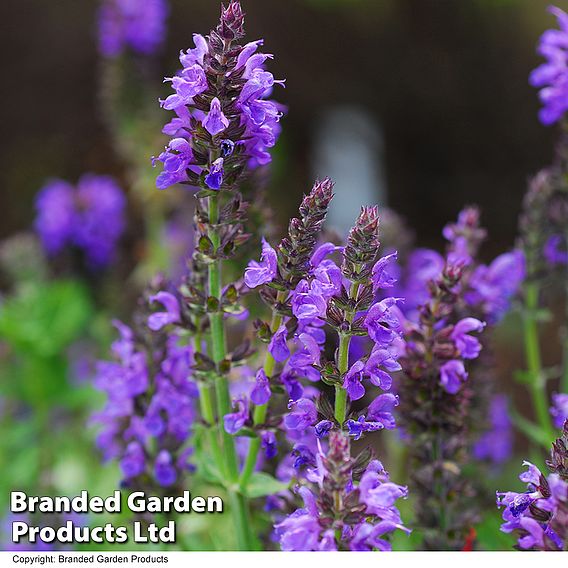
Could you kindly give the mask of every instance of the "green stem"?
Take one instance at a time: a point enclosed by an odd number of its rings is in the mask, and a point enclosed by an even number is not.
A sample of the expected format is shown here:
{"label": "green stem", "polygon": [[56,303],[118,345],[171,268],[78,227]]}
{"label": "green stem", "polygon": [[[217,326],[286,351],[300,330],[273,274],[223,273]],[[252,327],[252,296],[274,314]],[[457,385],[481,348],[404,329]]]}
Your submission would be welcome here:
{"label": "green stem", "polygon": [[[241,490],[245,492],[257,462],[262,439],[258,436],[251,440],[247,457],[241,475],[239,483]],[[265,422],[268,408],[268,403],[264,405],[255,406],[253,413],[253,424],[256,426]],[[263,369],[267,377],[270,379],[274,372],[276,361],[267,349]],[[282,323],[283,319],[282,315],[274,310],[270,328],[273,334],[276,332]],[[285,300],[286,296],[286,292],[279,292],[277,296],[277,302],[281,302]]]}
{"label": "green stem", "polygon": [[[349,350],[351,339],[351,335],[347,334],[340,334],[340,339],[338,349],[338,370],[341,377],[348,371],[349,365]],[[334,416],[341,428],[345,421],[347,408],[347,391],[340,385],[335,385],[335,401]],[[360,284],[352,283],[350,288],[349,295],[351,299],[356,299]],[[348,313],[345,319],[351,324],[356,313]]]}
{"label": "green stem", "polygon": [[209,441],[215,462],[221,476],[225,476],[227,475],[224,464],[224,460],[216,429],[215,428],[215,415],[213,398],[211,385],[200,383],[199,390],[200,407],[203,418],[207,423],[207,431]]}
{"label": "green stem", "polygon": [[554,439],[554,431],[549,413],[549,408],[548,399],[542,366],[542,362],[539,341],[538,324],[536,316],[538,305],[539,288],[535,282],[531,282],[526,285],[525,292],[525,304],[526,312],[523,319],[525,351],[527,368],[530,376],[530,388],[536,416],[538,422],[543,431],[545,432],[551,441]]}
{"label": "green stem", "polygon": [[[225,474],[229,483],[228,489],[230,493],[231,511],[237,532],[239,546],[240,550],[250,550],[251,544],[250,524],[247,505],[245,498],[237,492],[236,483],[238,479],[238,463],[233,436],[224,431],[223,416],[231,412],[231,403],[228,380],[222,373],[217,373],[215,383],[219,437],[223,442],[222,446],[225,462]],[[218,364],[225,359],[227,350],[223,313],[220,311],[210,314],[210,332],[212,356],[214,362]],[[216,254],[220,244],[220,236],[216,226],[219,220],[219,195],[209,196],[209,222],[211,227],[209,236]],[[221,262],[216,258],[208,267],[209,295],[218,299],[220,305],[222,284],[221,275]]]}
{"label": "green stem", "polygon": [[244,551],[249,551],[253,549],[253,538],[250,529],[250,518],[248,510],[248,505],[246,499],[242,494],[232,490],[229,496],[230,507],[236,529],[237,545],[239,550]]}

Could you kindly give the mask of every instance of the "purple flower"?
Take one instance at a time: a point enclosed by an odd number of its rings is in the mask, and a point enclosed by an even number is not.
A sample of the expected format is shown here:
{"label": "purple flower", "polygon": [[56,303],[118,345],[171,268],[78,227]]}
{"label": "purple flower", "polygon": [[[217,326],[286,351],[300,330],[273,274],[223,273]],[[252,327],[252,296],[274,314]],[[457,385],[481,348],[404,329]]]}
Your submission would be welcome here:
{"label": "purple flower", "polygon": [[287,428],[291,430],[304,430],[311,426],[316,422],[318,413],[314,402],[309,399],[303,398],[296,401],[290,401],[288,408],[291,412],[285,416],[284,421]]}
{"label": "purple flower", "polygon": [[383,393],[376,397],[371,403],[368,408],[368,418],[373,421],[381,424],[386,429],[394,429],[396,425],[394,417],[392,413],[395,407],[399,405],[399,397],[391,393]]}
{"label": "purple flower", "polygon": [[560,235],[553,235],[546,241],[543,252],[546,260],[551,266],[568,264],[568,252],[565,239]]}
{"label": "purple flower", "polygon": [[278,452],[277,440],[274,432],[269,430],[261,432],[261,446],[265,453],[266,458],[270,459],[276,456]]}
{"label": "purple flower", "polygon": [[196,63],[184,69],[177,75],[173,77],[164,79],[164,82],[171,82],[176,93],[167,97],[162,103],[163,108],[170,110],[175,110],[183,105],[192,104],[193,98],[207,90],[207,79],[204,71],[201,65]]}
{"label": "purple flower", "polygon": [[156,183],[159,189],[164,189],[177,183],[188,181],[187,170],[193,158],[193,153],[190,145],[188,141],[182,138],[173,138],[165,150],[157,158],[153,158],[153,165],[157,161],[161,161],[164,165],[163,171],[158,175]]}
{"label": "purple flower", "polygon": [[365,389],[362,384],[364,367],[364,363],[361,361],[356,361],[350,368],[344,376],[343,387],[347,392],[348,395],[351,400],[357,400],[361,398],[365,395]]}
{"label": "purple flower", "polygon": [[301,280],[298,284],[292,295],[292,311],[294,315],[301,323],[308,324],[312,323],[318,319],[325,317],[327,309],[327,302],[324,296],[324,290],[320,282],[317,279],[309,283],[307,280]]}
{"label": "purple flower", "polygon": [[410,255],[405,272],[406,276],[403,286],[395,291],[404,298],[404,304],[402,308],[406,316],[414,321],[417,308],[425,303],[429,298],[428,283],[436,279],[441,275],[445,264],[445,260],[438,252],[428,249],[417,249]]}
{"label": "purple flower", "polygon": [[376,294],[377,290],[391,288],[394,286],[397,281],[396,271],[392,271],[392,263],[396,263],[397,257],[397,251],[379,259],[374,266],[372,272],[373,290]]}
{"label": "purple flower", "polygon": [[144,55],[150,55],[156,52],[163,42],[166,34],[166,20],[169,13],[169,8],[166,0],[103,0],[99,13],[99,49],[103,56],[110,57],[116,57],[126,48],[131,48],[134,52]]}
{"label": "purple flower", "polygon": [[145,456],[143,448],[139,443],[134,441],[129,443],[121,460],[120,465],[124,479],[130,479],[142,474],[145,470]]}
{"label": "purple flower", "polygon": [[400,314],[396,307],[403,302],[403,298],[385,298],[371,307],[368,312],[365,318],[365,325],[368,331],[370,338],[378,345],[385,347],[392,343],[396,338],[400,337],[401,325]]}
{"label": "purple flower", "polygon": [[[178,335],[157,332],[149,337],[152,345],[148,345],[148,329],[134,330],[119,322],[114,322],[121,335],[112,345],[114,361],[102,361],[97,364],[95,386],[107,394],[107,403],[102,411],[93,416],[93,421],[102,425],[103,429],[96,438],[105,459],[119,458],[125,479],[132,479],[145,473],[144,463],[155,463],[156,472],[159,464],[165,464],[164,456],[156,461],[162,450],[167,450],[176,477],[188,468],[176,465],[181,456],[182,448],[189,439],[195,418],[195,399],[198,394],[198,389],[191,379],[192,355],[191,348],[180,344]],[[161,483],[167,475],[165,468],[163,476],[156,479]],[[145,342],[138,339],[140,333],[144,334]]]}
{"label": "purple flower", "polygon": [[474,359],[478,356],[481,349],[481,344],[477,338],[467,335],[471,332],[481,332],[486,324],[472,317],[468,317],[461,320],[455,325],[450,337],[454,341],[456,348],[461,356],[466,359]]}
{"label": "purple flower", "polygon": [[553,417],[554,426],[560,429],[563,427],[565,421],[568,420],[568,394],[560,393],[552,395],[553,406],[550,408],[550,412],[552,419]]}
{"label": "purple flower", "polygon": [[511,297],[516,293],[525,277],[525,261],[524,254],[519,249],[499,256],[489,266],[481,265],[476,268],[469,279],[469,288],[466,292],[465,297],[467,304],[474,306],[479,305],[488,320],[493,324],[498,322],[508,309]]}
{"label": "purple flower", "polygon": [[[514,492],[497,493],[497,507],[504,507],[503,516],[504,522],[501,526],[501,530],[507,534],[518,530],[518,542],[519,548],[527,550],[535,549],[546,550],[564,550],[565,544],[553,527],[562,526],[568,500],[568,483],[557,474],[551,474],[545,477],[538,468],[529,462],[522,462],[528,469],[519,476],[520,480],[527,484],[526,491],[522,493]],[[539,509],[546,517],[536,514]]]}
{"label": "purple flower", "polygon": [[372,421],[366,421],[365,415],[361,415],[356,421],[351,419],[346,422],[347,427],[350,435],[354,437],[355,440],[359,440],[363,433],[366,432],[377,431],[383,429],[384,425],[380,422]]}
{"label": "purple flower", "polygon": [[297,339],[301,345],[301,349],[295,352],[290,359],[289,366],[294,370],[305,373],[310,371],[316,371],[312,367],[312,365],[320,365],[321,350],[315,338],[307,332],[300,334]]}
{"label": "purple flower", "polygon": [[213,162],[213,163],[209,173],[205,178],[205,182],[210,189],[219,190],[222,184],[223,180],[223,166],[224,162],[223,158],[219,158]]}
{"label": "purple flower", "polygon": [[375,385],[385,390],[390,390],[392,383],[392,376],[388,373],[399,371],[402,367],[396,359],[396,354],[390,350],[375,345],[365,365],[365,372],[369,377],[370,381]]}
{"label": "purple flower", "polygon": [[113,259],[117,243],[124,230],[125,221],[124,214],[126,202],[123,192],[111,177],[86,174],[80,178],[75,188],[68,183],[58,180],[52,181],[41,190],[36,200],[37,216],[35,222],[36,229],[48,254],[53,255],[59,253],[67,246],[75,247],[84,253],[87,263],[91,268],[98,269],[107,266]]}
{"label": "purple flower", "polygon": [[495,395],[492,399],[489,412],[490,425],[490,429],[481,436],[474,446],[473,450],[474,456],[478,459],[490,460],[493,464],[501,464],[507,461],[511,457],[513,448],[513,433],[511,421],[508,412],[508,398],[504,395]]}
{"label": "purple flower", "polygon": [[318,267],[325,258],[331,254],[338,252],[342,252],[344,249],[344,247],[336,245],[330,242],[326,242],[316,248],[311,257],[310,262],[313,268]]}
{"label": "purple flower", "polygon": [[451,394],[457,393],[461,387],[462,382],[467,381],[468,374],[465,369],[463,362],[459,360],[449,360],[440,367],[440,383],[445,389],[445,390]]}
{"label": "purple flower", "polygon": [[179,323],[181,320],[179,301],[173,294],[161,291],[149,298],[150,303],[159,302],[166,308],[166,312],[157,312],[150,315],[148,319],[148,326],[152,331],[157,331],[170,324]]}
{"label": "purple flower", "polygon": [[244,279],[245,283],[250,289],[270,282],[277,276],[277,257],[276,252],[264,238],[262,240],[262,252],[260,262],[250,261],[245,271]]}
{"label": "purple flower", "polygon": [[282,362],[290,357],[290,350],[287,343],[287,331],[286,327],[283,323],[273,335],[269,344],[268,349],[275,361]]}
{"label": "purple flower", "polygon": [[256,405],[263,405],[267,404],[271,396],[271,393],[269,380],[262,368],[256,373],[256,383],[254,388],[251,394],[251,401]]}
{"label": "purple flower", "polygon": [[317,438],[321,438],[325,437],[334,426],[333,422],[329,420],[322,420],[315,425],[315,433]]}
{"label": "purple flower", "polygon": [[161,486],[168,487],[174,484],[177,478],[177,473],[175,468],[172,463],[172,455],[166,450],[162,450],[158,455],[155,462],[154,473],[156,479]]}
{"label": "purple flower", "polygon": [[551,29],[544,32],[541,36],[537,52],[547,60],[531,73],[529,81],[532,86],[540,88],[539,97],[543,106],[539,113],[539,119],[546,126],[560,121],[568,108],[568,16],[562,9],[552,6],[547,10],[556,16],[560,30]]}
{"label": "purple flower", "polygon": [[210,110],[203,121],[203,127],[213,136],[214,136],[226,129],[229,125],[229,121],[221,110],[221,104],[218,98],[215,97],[211,102]]}
{"label": "purple flower", "polygon": [[230,434],[236,434],[245,424],[249,416],[249,407],[247,399],[243,397],[234,401],[233,407],[236,407],[236,412],[228,414],[224,416],[224,427],[226,432]]}
{"label": "purple flower", "polygon": [[[276,534],[279,539],[281,547],[283,551],[313,551],[320,550],[322,528],[319,523],[318,517],[319,517],[314,495],[311,492],[307,487],[302,487],[297,491],[302,497],[304,501],[304,507],[295,511],[280,523],[275,526]],[[327,538],[324,541],[328,550],[330,545]]]}

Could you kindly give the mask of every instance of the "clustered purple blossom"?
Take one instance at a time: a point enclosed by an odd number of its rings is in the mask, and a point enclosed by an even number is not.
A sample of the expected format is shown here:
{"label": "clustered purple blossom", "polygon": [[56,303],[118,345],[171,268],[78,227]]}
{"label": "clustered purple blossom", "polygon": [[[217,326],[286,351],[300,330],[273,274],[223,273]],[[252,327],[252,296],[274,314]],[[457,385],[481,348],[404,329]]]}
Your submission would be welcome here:
{"label": "clustered purple blossom", "polygon": [[[155,487],[154,481],[161,487],[170,487],[180,481],[184,473],[193,469],[189,461],[193,449],[186,445],[190,437],[195,416],[195,399],[198,395],[197,386],[191,380],[192,350],[187,346],[182,345],[177,334],[154,333],[143,341],[135,335],[133,329],[116,320],[115,325],[121,337],[113,343],[112,350],[115,360],[98,362],[94,385],[108,395],[105,408],[92,419],[103,426],[97,438],[97,445],[102,452],[105,460],[115,459],[119,461],[124,482],[128,486]],[[165,325],[164,321],[154,318],[148,326],[157,331]]]}
{"label": "clustered purple blossom", "polygon": [[528,484],[525,492],[511,492],[497,493],[497,506],[504,507],[503,516],[504,523],[500,526],[502,531],[508,533],[514,532],[518,534],[518,548],[525,550],[541,549],[561,551],[565,550],[565,536],[555,530],[558,520],[566,532],[568,528],[568,482],[557,473],[552,473],[545,476],[538,467],[525,460],[522,464],[527,467],[527,471],[522,473],[519,478],[522,482]]}
{"label": "clustered purple blossom", "polygon": [[73,247],[82,251],[89,266],[95,269],[105,267],[113,260],[117,245],[125,227],[125,214],[126,200],[123,192],[112,177],[88,174],[81,177],[75,187],[64,180],[53,180],[41,189],[36,199],[36,211],[35,228],[47,253],[52,256],[59,254],[67,247]]}
{"label": "clustered purple blossom", "polygon": [[530,84],[535,87],[540,88],[539,97],[543,106],[539,113],[540,120],[544,126],[559,122],[568,108],[568,14],[559,8],[552,6],[548,10],[556,17],[560,29],[549,29],[542,34],[538,47],[538,53],[545,58],[546,62],[537,67],[530,75]]}
{"label": "clustered purple blossom", "polygon": [[296,490],[303,500],[304,506],[297,509],[275,526],[275,535],[284,551],[325,551],[348,550],[354,551],[391,550],[389,534],[398,529],[410,532],[403,524],[396,504],[397,500],[407,496],[407,488],[391,482],[388,474],[379,460],[371,460],[361,475],[355,480],[353,476],[353,462],[348,453],[348,441],[341,433],[335,432],[330,438],[328,451],[323,451],[321,442],[317,442],[316,465],[307,473],[307,483]]}
{"label": "clustered purple blossom", "polygon": [[167,0],[102,0],[98,16],[99,38],[99,48],[102,55],[111,58],[117,57],[127,49],[142,55],[153,55],[162,45],[166,35],[166,21],[169,14],[169,6]]}
{"label": "clustered purple blossom", "polygon": [[[226,178],[240,174],[244,161],[250,169],[267,164],[272,160],[269,150],[275,145],[281,130],[279,122],[282,115],[282,106],[269,99],[274,86],[284,82],[275,80],[272,74],[265,69],[265,62],[274,56],[257,51],[263,44],[263,39],[241,45],[237,42],[243,35],[242,30],[226,29],[223,23],[207,37],[197,34],[193,37],[195,47],[180,53],[181,70],[174,76],[165,80],[171,82],[175,93],[160,101],[163,108],[174,112],[176,116],[164,127],[163,132],[172,138],[165,150],[153,161],[163,163],[163,170],[157,177],[157,188],[164,189],[179,182],[216,190],[223,189]],[[228,67],[221,80],[215,80],[221,60]],[[241,11],[237,3],[230,3],[224,21],[230,20],[231,10]]]}

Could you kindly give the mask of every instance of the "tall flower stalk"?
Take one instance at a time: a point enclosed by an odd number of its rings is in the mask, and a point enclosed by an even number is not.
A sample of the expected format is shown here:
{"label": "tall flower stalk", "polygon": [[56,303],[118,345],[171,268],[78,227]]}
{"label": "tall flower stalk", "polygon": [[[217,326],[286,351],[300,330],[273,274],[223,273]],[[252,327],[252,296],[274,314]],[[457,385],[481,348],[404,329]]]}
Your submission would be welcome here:
{"label": "tall flower stalk", "polygon": [[[274,375],[277,363],[286,360],[290,354],[287,344],[288,326],[292,315],[291,300],[298,283],[307,276],[311,268],[311,259],[333,195],[333,182],[327,178],[322,181],[317,181],[309,194],[304,197],[299,209],[299,217],[293,218],[290,222],[287,235],[274,250],[264,241],[261,264],[254,262],[250,264],[245,273],[245,284],[251,288],[260,287],[262,298],[270,306],[272,314],[271,322],[257,322],[258,336],[270,344],[266,352],[262,372],[267,381],[274,383]],[[258,436],[252,439],[240,479],[241,489],[245,489],[256,466],[262,438]],[[266,421],[269,401],[257,400],[253,412],[253,426],[258,428]]]}
{"label": "tall flower stalk", "polygon": [[[283,550],[390,550],[389,534],[398,529],[406,531],[395,504],[396,500],[407,496],[406,488],[390,483],[388,474],[380,462],[372,459],[371,449],[352,456],[351,439],[358,440],[369,433],[396,427],[392,409],[398,405],[398,396],[388,392],[393,381],[390,373],[401,369],[397,359],[400,348],[400,322],[395,308],[400,298],[388,297],[375,302],[376,295],[394,285],[395,280],[389,270],[396,253],[381,258],[379,250],[379,220],[377,207],[364,207],[348,237],[346,246],[338,248],[330,244],[321,246],[312,256],[312,270],[296,287],[292,301],[292,311],[298,321],[298,342],[300,349],[290,358],[288,371],[291,376],[308,377],[334,387],[333,403],[324,391],[317,396],[306,387],[301,397],[291,401],[284,421],[296,458],[293,465],[304,505],[275,525],[276,533]],[[384,391],[358,412],[351,412],[350,402],[362,399],[372,384]],[[326,359],[324,322],[337,334],[333,360]],[[371,338],[370,351],[364,347],[356,358],[350,349],[352,337]],[[341,251],[341,268],[325,255]]]}
{"label": "tall flower stalk", "polygon": [[404,372],[398,384],[401,401],[400,420],[407,434],[411,460],[411,490],[415,498],[416,524],[423,531],[424,547],[429,550],[462,550],[475,519],[471,487],[461,471],[468,459],[467,419],[472,392],[467,383],[468,373],[466,366],[468,361],[478,356],[482,345],[473,333],[481,332],[485,324],[472,317],[458,318],[456,311],[463,271],[463,263],[446,261],[442,274],[428,283],[428,299],[419,309],[419,317],[416,323],[408,321],[405,326],[406,347],[401,362]]}
{"label": "tall flower stalk", "polygon": [[[222,11],[219,25],[206,37],[194,35],[195,47],[180,54],[182,70],[169,79],[175,92],[160,103],[165,109],[174,111],[176,116],[163,130],[173,139],[153,163],[163,162],[164,169],[157,178],[157,186],[161,189],[180,183],[198,188],[195,219],[196,249],[193,260],[195,269],[207,277],[191,285],[187,299],[201,323],[204,318],[208,324],[202,329],[206,335],[207,353],[202,352],[203,337],[199,336],[196,367],[206,384],[200,388],[201,409],[210,429],[210,439],[219,472],[231,496],[231,508],[241,550],[254,547],[244,483],[239,484],[239,466],[234,437],[224,426],[224,420],[232,411],[228,377],[233,363],[245,357],[248,349],[246,344],[228,353],[225,320],[238,306],[238,287],[223,283],[223,265],[247,239],[243,225],[247,205],[243,201],[239,191],[240,184],[250,170],[270,162],[270,150],[279,135],[280,106],[266,98],[276,83],[272,74],[264,69],[264,63],[271,55],[259,53],[260,40],[243,45],[244,29],[244,15],[239,1],[231,1]],[[212,403],[213,392],[215,396],[215,410]]]}

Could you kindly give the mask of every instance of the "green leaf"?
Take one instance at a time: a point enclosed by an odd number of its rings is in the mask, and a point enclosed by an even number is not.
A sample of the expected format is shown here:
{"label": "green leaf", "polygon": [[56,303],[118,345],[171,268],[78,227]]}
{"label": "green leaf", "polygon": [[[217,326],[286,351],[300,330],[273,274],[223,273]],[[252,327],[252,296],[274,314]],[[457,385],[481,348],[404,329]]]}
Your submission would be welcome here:
{"label": "green leaf", "polygon": [[63,350],[79,337],[88,324],[93,310],[87,290],[77,281],[60,281],[46,284],[26,286],[14,297],[8,299],[0,310],[0,336],[13,346],[16,350],[42,357],[53,357],[61,354]]}
{"label": "green leaf", "polygon": [[288,484],[279,481],[269,474],[262,472],[257,472],[252,475],[246,491],[247,496],[250,498],[257,498],[278,493],[287,489],[288,489]]}

